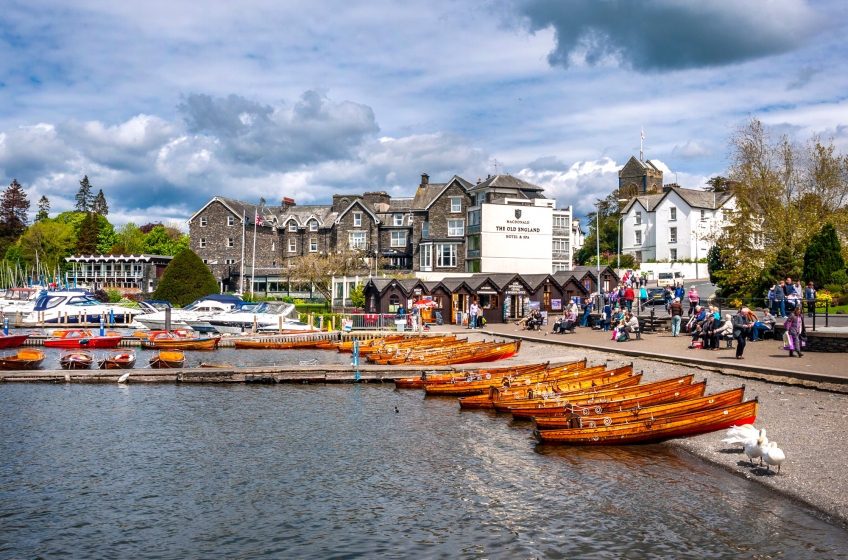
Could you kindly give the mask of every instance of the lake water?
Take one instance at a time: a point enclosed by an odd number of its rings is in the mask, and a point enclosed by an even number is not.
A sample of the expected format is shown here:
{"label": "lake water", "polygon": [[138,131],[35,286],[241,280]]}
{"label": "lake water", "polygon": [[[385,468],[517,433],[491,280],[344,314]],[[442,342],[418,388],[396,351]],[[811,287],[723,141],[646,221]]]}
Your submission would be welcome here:
{"label": "lake water", "polygon": [[848,533],[761,487],[703,463],[665,445],[586,449],[542,447],[532,441],[530,427],[487,412],[460,411],[455,399],[425,398],[420,391],[398,391],[389,385],[327,386],[35,385],[0,384],[0,558],[347,558],[370,557],[419,558],[816,558],[845,556]]}

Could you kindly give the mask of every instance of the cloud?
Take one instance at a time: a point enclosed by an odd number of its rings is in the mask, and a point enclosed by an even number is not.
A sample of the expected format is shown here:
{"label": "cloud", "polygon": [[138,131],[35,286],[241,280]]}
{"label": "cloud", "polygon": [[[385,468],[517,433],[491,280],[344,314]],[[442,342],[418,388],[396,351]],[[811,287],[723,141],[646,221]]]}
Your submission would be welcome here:
{"label": "cloud", "polygon": [[703,0],[696,2],[684,0],[549,0],[524,0],[515,7],[533,33],[553,26],[557,44],[548,57],[549,64],[567,68],[582,64],[591,66],[615,63],[629,66],[639,71],[662,71],[721,66],[796,50],[810,37],[818,22],[818,15],[802,0]]}
{"label": "cloud", "polygon": [[821,68],[815,68],[811,66],[805,66],[799,70],[796,79],[786,85],[786,90],[788,91],[800,89],[807,85],[812,79],[812,77],[823,71]]}
{"label": "cloud", "polygon": [[689,160],[712,157],[713,153],[709,148],[695,141],[689,140],[682,146],[675,145],[672,151],[673,156],[686,160]]}
{"label": "cloud", "polygon": [[556,198],[558,207],[574,206],[575,215],[579,216],[591,212],[596,200],[604,198],[618,187],[618,170],[622,167],[610,158],[603,158],[591,161],[582,161],[567,166],[556,158],[542,158],[550,166],[546,169],[542,169],[538,159],[515,175],[522,179],[545,189],[545,195],[549,198]]}

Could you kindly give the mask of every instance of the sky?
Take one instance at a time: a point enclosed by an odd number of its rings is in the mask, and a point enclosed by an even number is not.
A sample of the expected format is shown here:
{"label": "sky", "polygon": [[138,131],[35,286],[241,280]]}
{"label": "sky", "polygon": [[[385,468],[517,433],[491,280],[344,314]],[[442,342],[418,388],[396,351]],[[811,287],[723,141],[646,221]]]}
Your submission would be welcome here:
{"label": "sky", "polygon": [[436,183],[457,175],[471,181],[506,172],[543,187],[547,196],[583,215],[617,186],[617,170],[640,150],[640,132],[644,130],[644,155],[666,171],[665,181],[700,189],[708,178],[726,172],[727,137],[753,115],[797,142],[818,134],[848,154],[848,3],[832,0],[428,0],[182,2],[178,0],[138,2],[6,0],[0,26],[0,178],[5,186],[16,178],[28,192],[33,215],[42,194],[50,199],[51,215],[71,208],[83,174],[106,195],[113,223],[186,220],[214,195],[278,204],[285,195],[300,204],[329,202],[333,193],[384,190],[395,196],[412,196],[424,172]]}

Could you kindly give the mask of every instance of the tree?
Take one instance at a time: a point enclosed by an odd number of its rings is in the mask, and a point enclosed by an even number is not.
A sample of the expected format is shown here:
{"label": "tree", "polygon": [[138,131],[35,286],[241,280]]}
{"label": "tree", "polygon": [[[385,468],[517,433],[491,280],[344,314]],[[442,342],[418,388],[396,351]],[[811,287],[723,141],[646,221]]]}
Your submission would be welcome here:
{"label": "tree", "polygon": [[582,265],[590,262],[597,262],[597,238],[598,220],[600,224],[600,249],[603,263],[605,253],[610,255],[608,260],[617,263],[617,256],[619,249],[619,223],[621,206],[614,191],[604,199],[596,200],[596,212],[591,212],[586,215],[586,221],[589,228],[589,233],[586,237],[583,247],[575,255],[577,262]]}
{"label": "tree", "polygon": [[75,246],[75,239],[73,227],[68,224],[49,219],[34,224],[28,228],[21,238],[21,251],[23,258],[32,263],[36,262],[36,254],[38,255],[38,259],[48,270],[52,270],[61,265],[65,257],[70,255]]}
{"label": "tree", "polygon": [[842,248],[834,224],[827,222],[818,234],[814,235],[807,246],[804,256],[803,277],[805,282],[813,282],[818,289],[831,282],[831,277],[836,271],[845,271],[845,261],[841,253]]}
{"label": "tree", "polygon": [[364,252],[350,249],[346,249],[326,255],[311,253],[291,259],[290,270],[290,278],[300,282],[310,283],[328,300],[332,300],[332,277],[337,276],[346,276],[367,270]]}
{"label": "tree", "polygon": [[710,178],[707,182],[707,186],[703,189],[709,192],[729,192],[732,185],[732,181],[724,177],[720,176]]}
{"label": "tree", "polygon": [[116,244],[112,247],[112,252],[122,254],[140,254],[144,253],[144,247],[145,237],[136,224],[132,222],[128,222],[118,228],[116,235]]}
{"label": "tree", "polygon": [[104,195],[102,189],[100,189],[97,195],[93,199],[91,207],[91,211],[96,214],[102,216],[108,216],[108,206]]}
{"label": "tree", "polygon": [[365,307],[366,300],[363,288],[364,287],[362,283],[358,283],[353,289],[351,289],[349,294],[351,302],[354,308],[361,309]]}
{"label": "tree", "polygon": [[164,299],[175,305],[184,306],[199,298],[219,293],[219,286],[211,272],[198,255],[189,249],[185,249],[176,255],[166,268],[153,295],[154,299]]}
{"label": "tree", "polygon": [[38,211],[35,218],[35,221],[38,222],[45,220],[49,218],[50,205],[49,200],[44,194],[38,201]]}
{"label": "tree", "polygon": [[144,242],[144,253],[156,255],[172,255],[173,247],[172,239],[162,224],[153,228],[145,237]]}
{"label": "tree", "polygon": [[93,203],[92,188],[86,174],[80,182],[80,188],[78,192],[75,196],[76,203],[75,206],[75,210],[79,212],[89,212],[92,208]]}
{"label": "tree", "polygon": [[713,245],[708,252],[707,258],[708,270],[711,283],[719,285],[720,271],[724,270],[724,264],[721,255],[721,247],[718,245]]}
{"label": "tree", "polygon": [[14,179],[9,187],[4,191],[0,197],[0,235],[9,239],[16,239],[25,229],[28,222],[27,213],[30,207],[30,203],[27,198],[26,194],[21,185]]}
{"label": "tree", "polygon": [[93,254],[97,253],[98,237],[98,226],[95,214],[87,213],[81,222],[77,240],[77,244],[76,249],[78,254]]}

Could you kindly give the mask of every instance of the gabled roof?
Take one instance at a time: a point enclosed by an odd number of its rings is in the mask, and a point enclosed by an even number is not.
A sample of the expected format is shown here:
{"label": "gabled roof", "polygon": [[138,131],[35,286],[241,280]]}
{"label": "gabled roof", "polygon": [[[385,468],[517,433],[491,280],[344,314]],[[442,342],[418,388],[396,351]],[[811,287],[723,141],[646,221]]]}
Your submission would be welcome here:
{"label": "gabled roof", "polygon": [[[515,189],[520,191],[537,192],[543,191],[542,188],[512,176],[503,174],[500,174],[490,177],[478,184],[471,186],[468,190],[474,191],[486,188],[500,188]],[[537,195],[532,198],[538,198]]]}
{"label": "gabled roof", "polygon": [[717,209],[733,198],[734,195],[724,192],[714,192],[676,187],[672,187],[669,189],[677,194],[691,207],[696,208]]}
{"label": "gabled roof", "polygon": [[629,201],[622,211],[622,214],[627,214],[634,204],[638,203],[649,212],[654,210],[662,199],[666,196],[666,193],[659,193],[661,194],[641,195],[635,197]]}
{"label": "gabled roof", "polygon": [[420,186],[411,204],[411,210],[426,210],[452,185],[457,184],[467,191],[474,185],[458,176],[454,175],[447,183],[441,184],[429,184],[422,188]]}
{"label": "gabled roof", "polygon": [[374,219],[375,223],[379,224],[381,221],[376,214],[369,209],[363,202],[362,199],[356,199],[350,203],[348,207],[346,208],[335,217],[334,223],[338,224],[343,216],[348,212],[355,206],[358,205]]}

